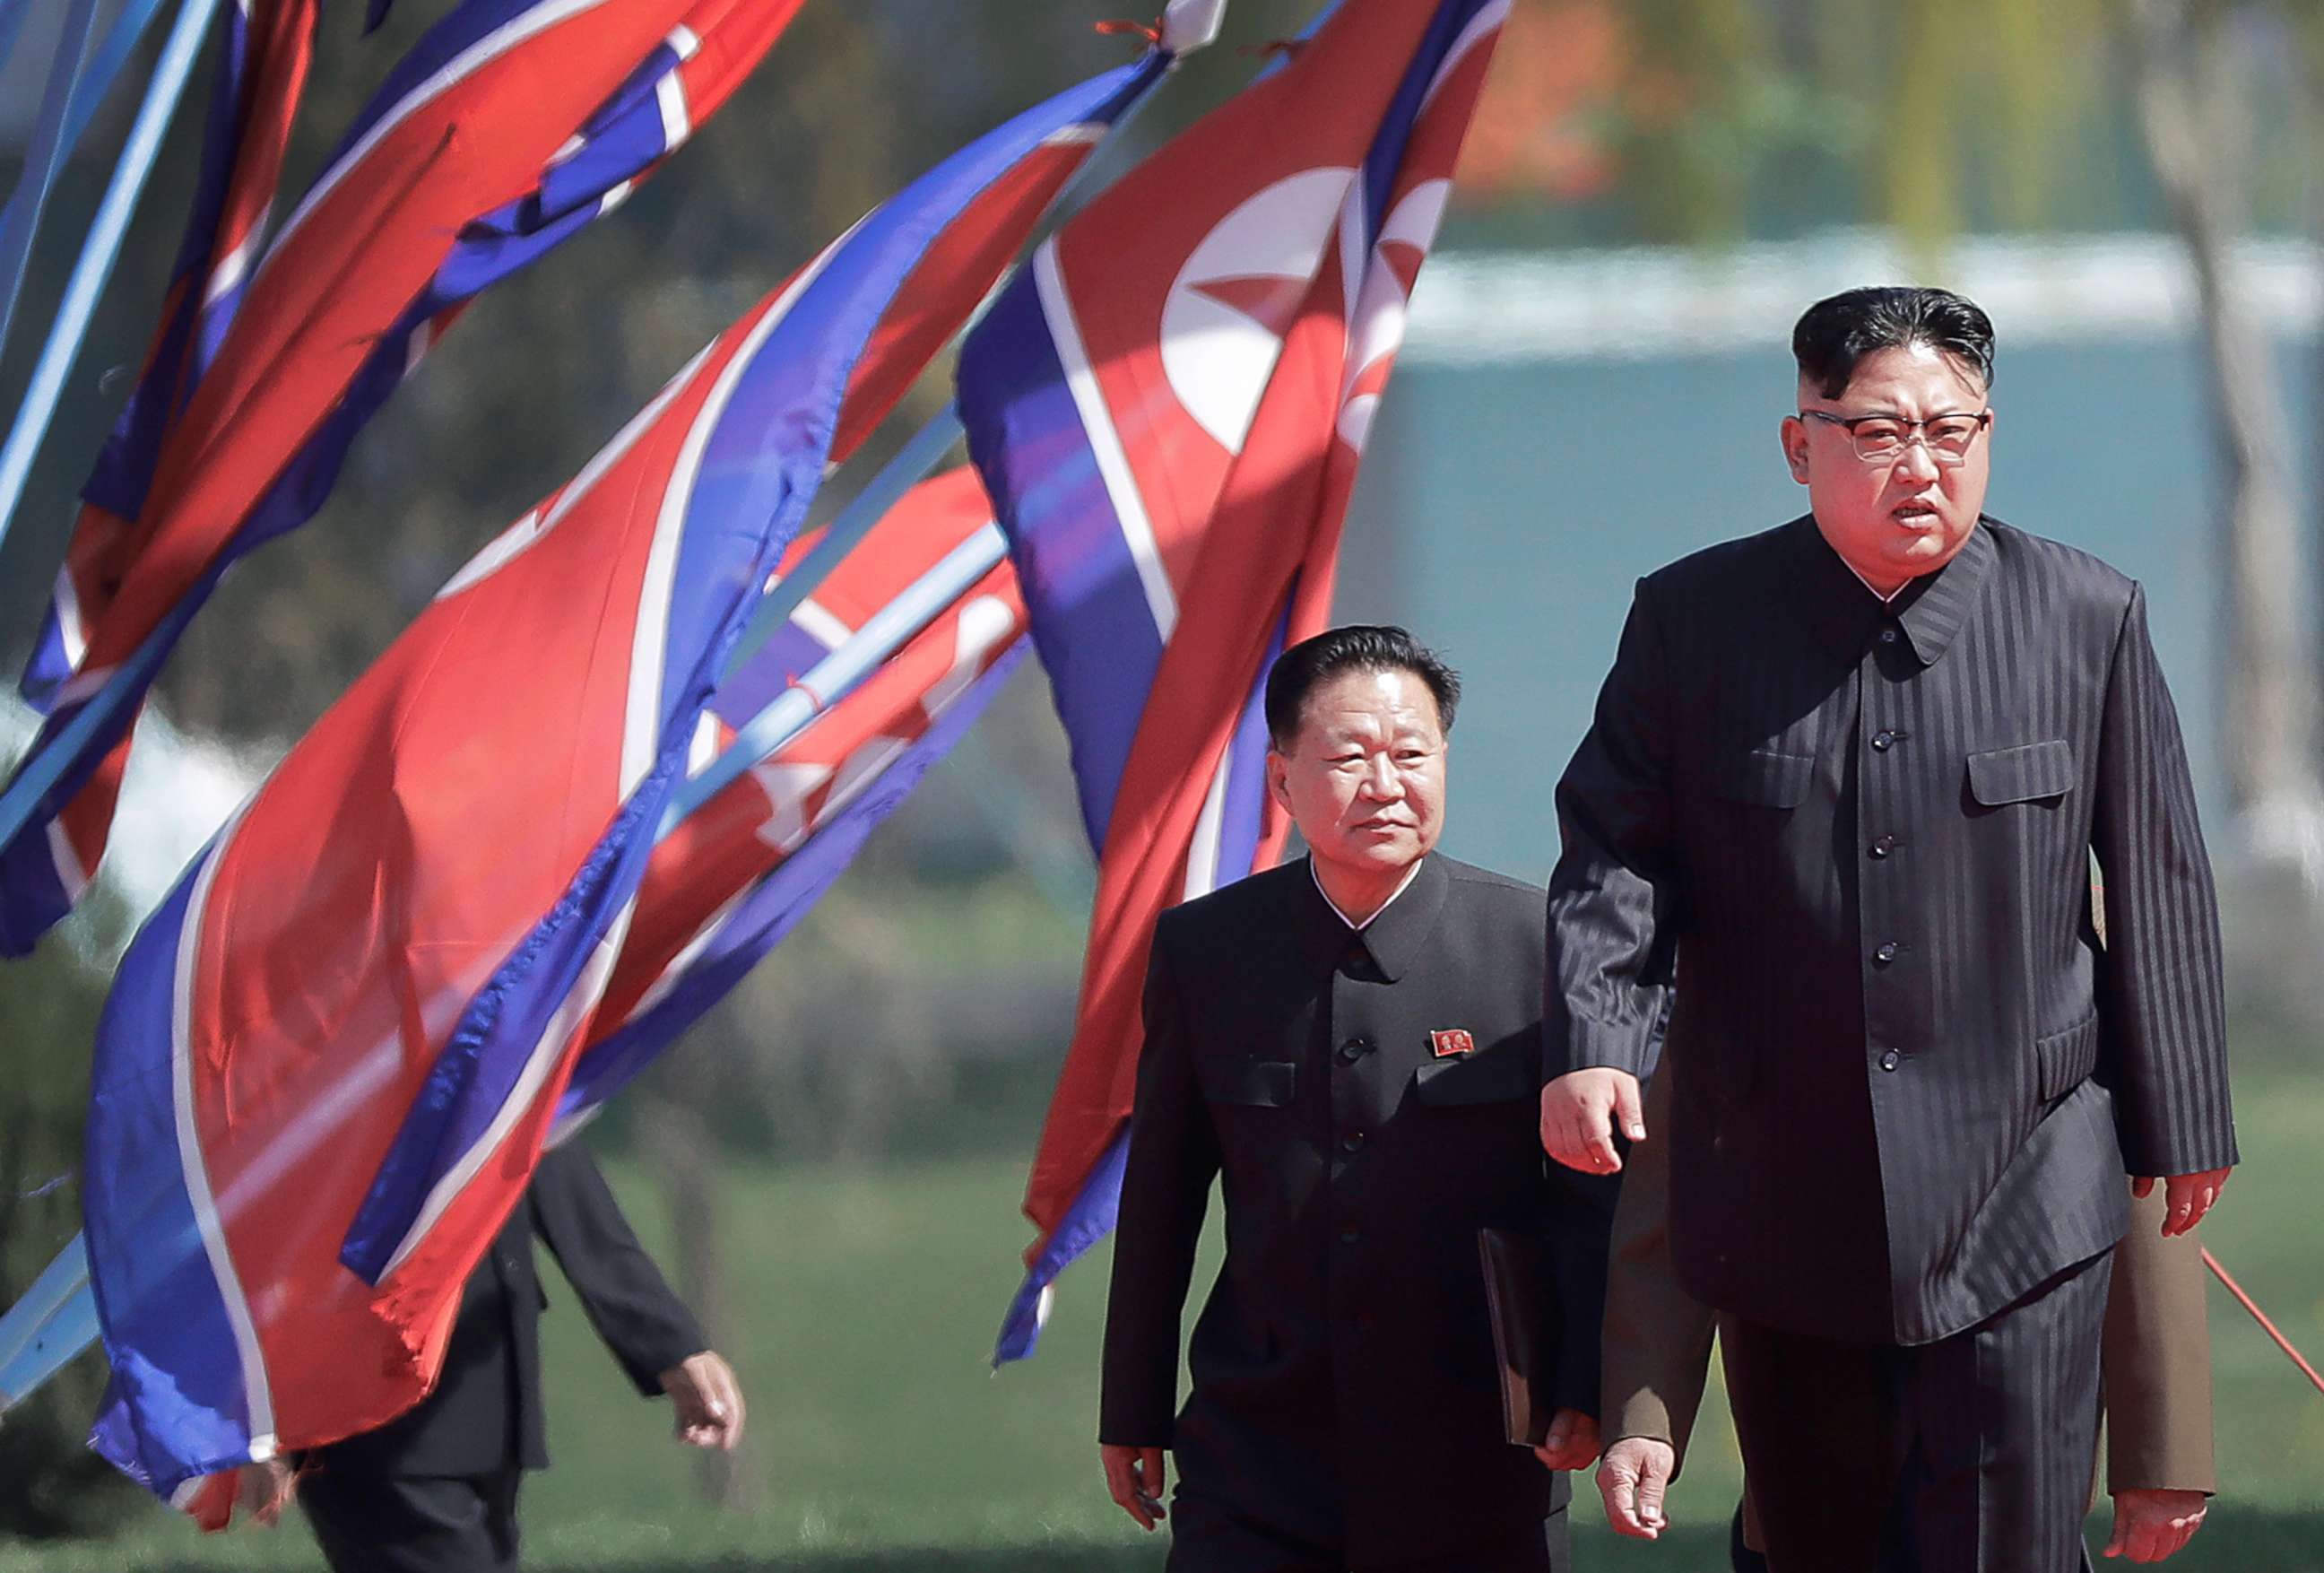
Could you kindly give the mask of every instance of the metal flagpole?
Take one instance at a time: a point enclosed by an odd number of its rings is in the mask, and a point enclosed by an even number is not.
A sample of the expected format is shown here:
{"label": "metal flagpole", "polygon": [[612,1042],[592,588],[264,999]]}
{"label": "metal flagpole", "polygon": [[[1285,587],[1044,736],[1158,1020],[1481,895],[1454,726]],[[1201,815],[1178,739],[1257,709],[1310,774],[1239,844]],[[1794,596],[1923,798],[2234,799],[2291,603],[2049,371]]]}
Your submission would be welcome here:
{"label": "metal flagpole", "polygon": [[132,703],[163,661],[197,606],[194,597],[187,597],[179,604],[125,663],[113,669],[96,695],[74,715],[51,743],[27,756],[17,777],[0,794],[0,843],[13,840],[60,782],[83,748],[124,707]]}
{"label": "metal flagpole", "polygon": [[824,538],[790,575],[784,576],[761,600],[722,676],[730,679],[787,622],[800,601],[905,495],[945,457],[963,432],[955,410],[949,405],[915,435],[830,524]]}
{"label": "metal flagpole", "polygon": [[45,433],[126,231],[129,219],[160,149],[163,134],[199,54],[208,23],[220,0],[186,0],[169,36],[67,288],[5,445],[0,445],[0,542],[4,542],[26,483],[33,457]]}
{"label": "metal flagpole", "polygon": [[87,1258],[83,1241],[78,1235],[49,1270],[70,1269],[74,1277],[69,1290],[0,1365],[0,1416],[24,1396],[35,1391],[99,1336],[95,1298],[87,1281]]}
{"label": "metal flagpole", "polygon": [[0,1319],[0,1412],[33,1384],[9,1381],[20,1356],[33,1343],[39,1333],[72,1298],[85,1291],[88,1280],[84,1239],[78,1234],[17,1302]]}
{"label": "metal flagpole", "polygon": [[2320,1393],[2324,1393],[2324,1377],[2300,1352],[2259,1306],[2254,1298],[2231,1276],[2209,1248],[2201,1249],[2201,1260],[2262,1329]]}
{"label": "metal flagpole", "polygon": [[676,788],[656,838],[666,837],[677,825],[762,759],[778,751],[853,689],[974,583],[1007,557],[1006,539],[997,524],[988,524],[963,542],[865,622],[861,628],[743,725],[730,747]]}

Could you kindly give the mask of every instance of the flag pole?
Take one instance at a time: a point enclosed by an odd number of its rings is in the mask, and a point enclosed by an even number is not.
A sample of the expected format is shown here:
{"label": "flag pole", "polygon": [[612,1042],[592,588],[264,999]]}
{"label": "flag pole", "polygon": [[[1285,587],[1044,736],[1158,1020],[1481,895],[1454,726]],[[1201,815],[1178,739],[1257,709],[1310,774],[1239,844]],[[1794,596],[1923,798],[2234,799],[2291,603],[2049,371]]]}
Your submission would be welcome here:
{"label": "flag pole", "polygon": [[2201,1261],[2279,1348],[2320,1393],[2324,1393],[2324,1377],[2301,1353],[2260,1307],[2255,1300],[2227,1272],[2208,1247],[2201,1249]]}
{"label": "flag pole", "polygon": [[98,1337],[99,1330],[95,1297],[88,1281],[84,1240],[78,1235],[50,1268],[51,1274],[68,1269],[71,1275],[67,1292],[58,1299],[49,1315],[27,1334],[0,1365],[0,1415],[35,1391]]}
{"label": "flag pole", "polygon": [[199,53],[218,0],[186,0],[172,28],[71,275],[14,421],[0,450],[0,543],[4,543],[29,477],[32,459],[44,436],[124,236],[130,218]]}
{"label": "flag pole", "polygon": [[126,707],[134,704],[163,661],[198,603],[189,596],[180,602],[125,662],[112,671],[96,694],[79,708],[50,744],[35,745],[22,763],[18,774],[0,793],[0,846],[13,841],[60,783],[70,766],[97,733]]}
{"label": "flag pole", "polygon": [[791,574],[784,576],[761,600],[722,676],[728,680],[781,628],[810,590],[949,452],[963,432],[955,409],[949,404],[914,436],[835,518],[822,539]]}
{"label": "flag pole", "polygon": [[63,1307],[88,1286],[88,1264],[84,1237],[77,1234],[21,1298],[5,1315],[0,1315],[0,1413],[13,1399],[9,1395],[22,1396],[31,1386],[6,1380],[19,1357]]}
{"label": "flag pole", "polygon": [[951,551],[862,625],[859,630],[741,726],[733,742],[699,772],[676,787],[656,837],[664,838],[681,822],[762,759],[777,752],[848,693],[1007,556],[1006,539],[997,524],[988,523]]}

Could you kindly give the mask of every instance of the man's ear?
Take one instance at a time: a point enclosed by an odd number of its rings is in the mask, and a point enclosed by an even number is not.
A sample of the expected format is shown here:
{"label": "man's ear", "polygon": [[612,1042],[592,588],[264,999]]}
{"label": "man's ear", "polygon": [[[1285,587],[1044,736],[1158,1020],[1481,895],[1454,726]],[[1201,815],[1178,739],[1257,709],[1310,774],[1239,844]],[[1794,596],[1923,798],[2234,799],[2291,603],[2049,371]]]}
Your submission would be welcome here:
{"label": "man's ear", "polygon": [[1270,797],[1287,817],[1293,812],[1287,782],[1288,759],[1283,753],[1270,747],[1265,757],[1265,775]]}
{"label": "man's ear", "polygon": [[1794,479],[1800,484],[1809,484],[1808,433],[1805,422],[1795,416],[1786,416],[1780,424],[1779,438],[1788,467]]}

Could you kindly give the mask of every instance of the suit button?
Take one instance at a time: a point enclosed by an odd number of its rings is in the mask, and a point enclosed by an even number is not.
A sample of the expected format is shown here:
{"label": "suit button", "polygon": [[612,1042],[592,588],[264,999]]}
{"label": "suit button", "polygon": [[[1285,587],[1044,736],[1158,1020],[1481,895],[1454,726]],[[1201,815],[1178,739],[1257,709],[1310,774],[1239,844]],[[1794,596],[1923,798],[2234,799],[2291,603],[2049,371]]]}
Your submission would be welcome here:
{"label": "suit button", "polygon": [[1893,962],[1900,953],[1900,948],[1895,941],[1882,943],[1874,952],[1874,959],[1876,963],[1884,966]]}
{"label": "suit button", "polygon": [[1870,741],[1872,748],[1877,751],[1885,753],[1892,747],[1897,740],[1897,735],[1892,731],[1885,729],[1875,735]]}
{"label": "suit button", "polygon": [[1897,839],[1894,835],[1885,834],[1873,840],[1868,848],[1869,856],[1877,859],[1886,858],[1896,847]]}
{"label": "suit button", "polygon": [[1355,1063],[1371,1050],[1371,1046],[1365,1039],[1352,1038],[1343,1042],[1338,1052],[1338,1057],[1342,1063],[1351,1065]]}
{"label": "suit button", "polygon": [[1895,1050],[1882,1051],[1878,1062],[1881,1069],[1887,1072],[1894,1072],[1898,1069],[1900,1062],[1900,1056]]}
{"label": "suit button", "polygon": [[1344,1227],[1341,1230],[1339,1237],[1342,1244],[1353,1246],[1360,1241],[1360,1230],[1351,1226]]}
{"label": "suit button", "polygon": [[1878,635],[1878,642],[1885,644],[1892,644],[1896,642],[1899,636],[1896,629],[1893,627],[1886,627],[1881,630]]}
{"label": "suit button", "polygon": [[1344,1152],[1354,1154],[1364,1146],[1365,1137],[1361,1132],[1349,1133],[1343,1138],[1341,1144]]}

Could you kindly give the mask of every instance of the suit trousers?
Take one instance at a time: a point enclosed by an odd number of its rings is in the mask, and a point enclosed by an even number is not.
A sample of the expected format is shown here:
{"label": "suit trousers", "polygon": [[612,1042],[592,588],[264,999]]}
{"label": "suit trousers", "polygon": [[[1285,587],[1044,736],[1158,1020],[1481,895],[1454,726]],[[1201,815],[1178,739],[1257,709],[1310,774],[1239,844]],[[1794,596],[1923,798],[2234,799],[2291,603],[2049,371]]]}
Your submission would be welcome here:
{"label": "suit trousers", "polygon": [[2070,1573],[2088,1565],[2081,1531],[2090,1497],[2098,1420],[2100,1340],[2112,1264],[2112,1252],[2060,1272],[1981,1324],[1934,1343],[1912,1346],[1850,1344],[1779,1331],[1731,1317],[1720,1328],[1731,1402],[1770,1573]]}
{"label": "suit trousers", "polygon": [[1541,1523],[1441,1556],[1393,1563],[1351,1562],[1342,1550],[1287,1535],[1182,1488],[1174,1494],[1170,1519],[1171,1545],[1165,1573],[1571,1573],[1566,1509],[1554,1510]]}
{"label": "suit trousers", "polygon": [[319,1468],[300,1478],[297,1494],[332,1573],[513,1573],[519,1565],[516,1504],[523,1473],[512,1466],[489,1476],[438,1477],[379,1476]]}

